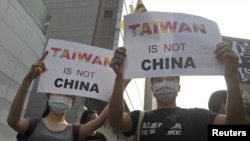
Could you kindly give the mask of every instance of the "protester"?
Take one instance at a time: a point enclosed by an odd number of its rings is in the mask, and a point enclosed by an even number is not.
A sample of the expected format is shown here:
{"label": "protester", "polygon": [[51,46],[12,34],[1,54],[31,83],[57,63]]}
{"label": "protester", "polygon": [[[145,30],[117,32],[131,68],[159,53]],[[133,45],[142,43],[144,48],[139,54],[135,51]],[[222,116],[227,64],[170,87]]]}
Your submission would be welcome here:
{"label": "protester", "polygon": [[[48,99],[47,103],[48,109],[44,114],[44,116],[37,125],[30,136],[29,135],[28,141],[73,141],[76,137],[78,141],[92,134],[96,129],[100,127],[106,122],[108,114],[108,104],[102,112],[99,117],[83,125],[79,125],[79,131],[75,137],[73,134],[73,128],[72,124],[68,123],[65,118],[66,113],[71,107],[75,100],[75,96],[70,95],[56,94],[47,94]],[[35,79],[41,75],[46,69],[45,65],[43,61],[48,53],[48,51],[46,51],[37,62],[33,64],[30,70],[23,80],[12,103],[8,116],[7,121],[10,127],[19,133],[24,134],[29,129],[32,122],[36,119],[32,117],[27,118],[22,116],[23,107],[31,83]]]}
{"label": "protester", "polygon": [[213,92],[210,97],[208,102],[208,106],[209,110],[210,110],[217,113],[224,114],[225,114],[226,106],[227,95],[227,91],[225,90],[220,90]]}
{"label": "protester", "polygon": [[[88,122],[93,120],[99,117],[98,116],[98,115],[96,110],[90,109],[88,109],[84,111],[82,115],[80,120],[80,124],[84,124],[88,123]],[[94,131],[94,133],[93,134],[89,136],[84,138],[84,141],[107,141],[107,140],[104,134],[98,131]]]}
{"label": "protester", "polygon": [[[125,136],[136,136],[136,140],[144,141],[167,140],[175,140],[182,141],[186,140],[199,141],[203,141],[207,140],[207,130],[208,124],[243,124],[245,120],[245,115],[243,101],[240,93],[239,82],[237,75],[238,56],[231,50],[229,43],[223,42],[218,44],[214,52],[215,54],[215,58],[219,61],[224,61],[225,67],[224,77],[227,85],[228,97],[225,115],[215,113],[206,109],[194,108],[187,109],[178,107],[176,104],[176,98],[177,94],[180,90],[180,76],[171,76],[151,78],[152,87],[152,91],[157,103],[157,109],[151,111],[143,112],[137,110],[130,112],[124,112],[123,99],[124,81],[123,77],[124,69],[124,60],[127,56],[125,47],[121,47],[116,49],[111,62],[111,66],[116,74],[115,82],[109,108],[109,121],[112,127],[119,129],[123,132]],[[140,116],[144,114],[140,125]]]}

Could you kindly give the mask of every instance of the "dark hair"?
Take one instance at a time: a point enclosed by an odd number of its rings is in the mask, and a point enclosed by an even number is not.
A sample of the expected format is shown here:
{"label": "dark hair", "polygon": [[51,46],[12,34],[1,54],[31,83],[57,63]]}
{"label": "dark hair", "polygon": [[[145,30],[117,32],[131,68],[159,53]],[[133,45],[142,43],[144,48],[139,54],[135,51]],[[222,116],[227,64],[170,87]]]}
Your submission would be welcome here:
{"label": "dark hair", "polygon": [[48,100],[46,103],[46,108],[43,113],[42,116],[42,118],[46,117],[49,113],[50,111],[50,107],[48,105]]}
{"label": "dark hair", "polygon": [[219,108],[221,104],[226,103],[227,95],[227,91],[225,90],[219,90],[214,92],[213,92],[210,97],[208,102],[208,106],[209,110],[210,110],[217,113],[219,112]]}
{"label": "dark hair", "polygon": [[[47,99],[46,105],[46,107],[42,115],[42,118],[46,117],[49,113],[50,112],[50,108],[48,104],[48,100]],[[47,98],[48,98],[51,93],[46,93]]]}
{"label": "dark hair", "polygon": [[93,114],[97,114],[97,111],[92,109],[87,109],[89,110],[85,110],[82,115],[80,120],[80,124],[84,124],[88,122],[90,120],[88,119],[89,115]]}
{"label": "dark hair", "polygon": [[[150,78],[151,84],[152,86],[153,83],[153,79],[156,77],[152,77]],[[180,76],[175,76],[177,79],[179,83],[180,81]]]}

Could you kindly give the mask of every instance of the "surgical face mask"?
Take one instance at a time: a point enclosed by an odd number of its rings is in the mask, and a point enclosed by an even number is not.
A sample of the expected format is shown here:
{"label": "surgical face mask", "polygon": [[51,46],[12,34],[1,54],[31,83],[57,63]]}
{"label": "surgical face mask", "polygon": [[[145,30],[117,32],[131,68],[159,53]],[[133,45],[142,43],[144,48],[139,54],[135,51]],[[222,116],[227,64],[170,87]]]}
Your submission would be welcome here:
{"label": "surgical face mask", "polygon": [[68,98],[62,96],[54,95],[50,95],[50,100],[49,98],[48,104],[50,108],[53,112],[54,113],[58,115],[59,115],[65,112],[69,109],[70,109],[72,104],[72,100]]}
{"label": "surgical face mask", "polygon": [[165,103],[168,103],[174,100],[177,95],[178,90],[178,86],[177,83],[172,83],[165,80],[159,83],[154,84],[153,87],[153,94],[156,99]]}

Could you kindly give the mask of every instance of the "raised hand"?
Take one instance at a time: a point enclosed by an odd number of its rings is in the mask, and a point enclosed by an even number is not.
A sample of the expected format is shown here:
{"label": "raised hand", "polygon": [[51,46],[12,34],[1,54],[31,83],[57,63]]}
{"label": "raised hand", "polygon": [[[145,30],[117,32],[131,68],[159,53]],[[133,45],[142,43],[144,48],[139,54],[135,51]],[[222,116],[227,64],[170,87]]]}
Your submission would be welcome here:
{"label": "raised hand", "polygon": [[224,42],[217,44],[217,47],[214,52],[215,54],[216,59],[219,61],[224,61],[225,63],[225,71],[224,76],[227,77],[231,77],[231,76],[235,77],[237,75],[238,63],[239,57],[237,55],[232,49],[229,43],[227,42]]}
{"label": "raised hand", "polygon": [[46,70],[44,62],[43,62],[46,57],[48,53],[48,51],[45,51],[47,52],[43,52],[45,53],[39,58],[37,62],[33,63],[31,67],[29,72],[28,73],[26,77],[32,80],[32,79],[36,79],[39,75],[40,77],[40,74]]}
{"label": "raised hand", "polygon": [[124,60],[126,56],[126,48],[124,47],[120,47],[116,49],[113,57],[111,61],[111,66],[116,74],[118,76],[123,78],[124,66]]}

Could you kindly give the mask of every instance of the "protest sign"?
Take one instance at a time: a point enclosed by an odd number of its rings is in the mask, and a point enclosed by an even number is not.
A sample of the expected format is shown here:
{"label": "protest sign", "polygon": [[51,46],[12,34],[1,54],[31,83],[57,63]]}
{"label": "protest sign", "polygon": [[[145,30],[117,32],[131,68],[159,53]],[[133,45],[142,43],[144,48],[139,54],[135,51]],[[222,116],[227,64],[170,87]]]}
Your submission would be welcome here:
{"label": "protest sign", "polygon": [[46,48],[49,52],[44,61],[46,67],[46,71],[40,76],[38,87],[38,92],[63,94],[81,96],[93,98],[105,101],[109,101],[113,88],[115,74],[110,66],[111,59],[113,55],[113,51],[101,48],[78,43],[67,41],[55,39],[49,39]]}
{"label": "protest sign", "polygon": [[237,38],[223,36],[223,41],[225,41],[231,43],[233,51],[239,56],[238,72],[239,76],[241,89],[246,90],[250,90],[250,40]]}
{"label": "protest sign", "polygon": [[131,14],[124,17],[124,32],[125,36],[124,45],[127,49],[127,57],[125,60],[125,65],[124,78],[131,78],[154,77],[180,75],[222,75],[224,72],[224,68],[223,63],[219,63],[215,58],[213,53],[216,47],[216,44],[220,43],[222,39],[219,29],[216,22],[210,20],[202,17],[180,13],[154,12],[144,12],[140,13]]}

